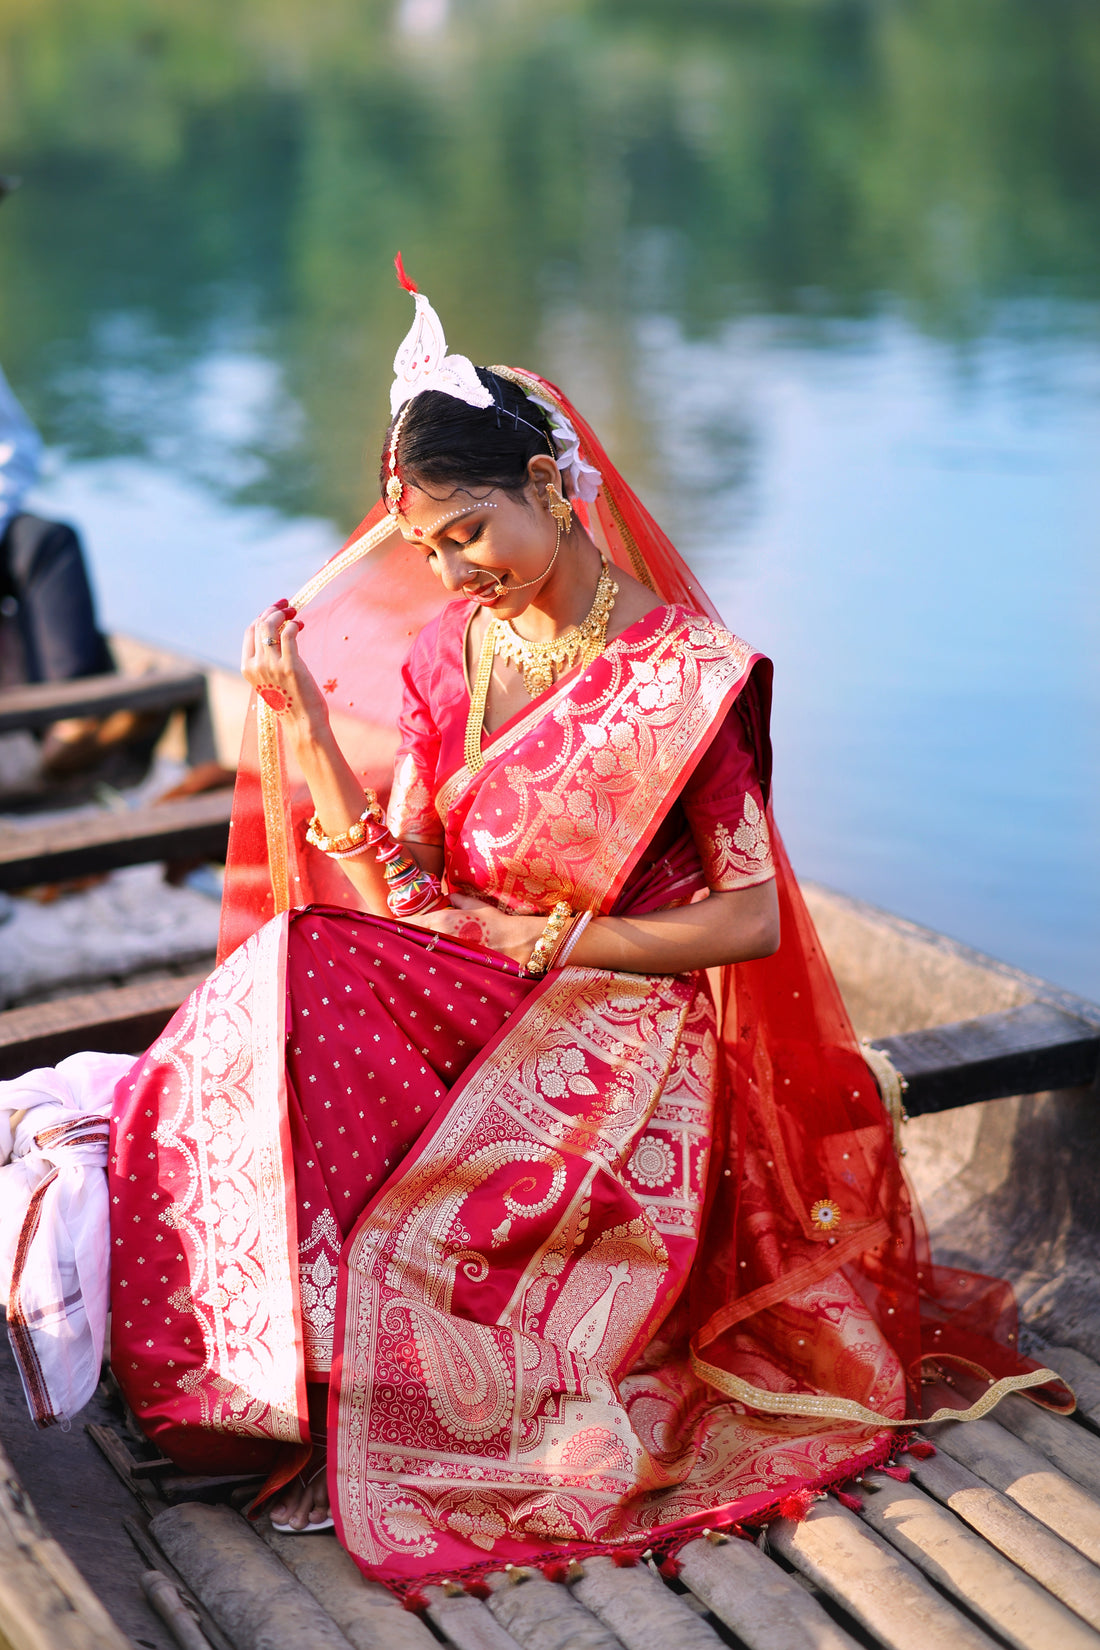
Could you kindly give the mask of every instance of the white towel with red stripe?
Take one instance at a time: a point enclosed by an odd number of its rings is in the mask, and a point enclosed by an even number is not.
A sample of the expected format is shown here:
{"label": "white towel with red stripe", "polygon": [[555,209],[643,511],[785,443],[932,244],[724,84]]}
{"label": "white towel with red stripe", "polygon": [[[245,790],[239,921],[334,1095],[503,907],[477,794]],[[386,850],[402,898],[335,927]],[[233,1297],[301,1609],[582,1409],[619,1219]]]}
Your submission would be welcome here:
{"label": "white towel with red stripe", "polygon": [[0,1300],[7,1308],[8,1332],[32,1418],[39,1427],[66,1422],[92,1397],[100,1376],[109,1302],[110,1244],[107,1175],[109,1120],[116,1085],[134,1064],[132,1056],[86,1052],[68,1057],[55,1068],[42,1068],[0,1085]]}

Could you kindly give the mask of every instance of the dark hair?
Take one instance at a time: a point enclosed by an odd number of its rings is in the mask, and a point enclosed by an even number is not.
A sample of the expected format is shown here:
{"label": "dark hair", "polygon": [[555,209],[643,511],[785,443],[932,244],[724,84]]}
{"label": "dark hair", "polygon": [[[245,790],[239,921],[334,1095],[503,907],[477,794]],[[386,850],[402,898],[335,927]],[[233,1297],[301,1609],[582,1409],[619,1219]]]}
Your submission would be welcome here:
{"label": "dark hair", "polygon": [[[399,477],[410,485],[494,488],[518,494],[528,485],[528,460],[539,454],[554,455],[548,418],[517,385],[480,366],[476,374],[494,397],[494,406],[480,409],[441,391],[427,390],[415,396],[403,421],[398,439],[397,466]],[[400,410],[387,430],[380,466],[380,480],[383,493],[389,474],[388,461],[393,429],[400,415]]]}

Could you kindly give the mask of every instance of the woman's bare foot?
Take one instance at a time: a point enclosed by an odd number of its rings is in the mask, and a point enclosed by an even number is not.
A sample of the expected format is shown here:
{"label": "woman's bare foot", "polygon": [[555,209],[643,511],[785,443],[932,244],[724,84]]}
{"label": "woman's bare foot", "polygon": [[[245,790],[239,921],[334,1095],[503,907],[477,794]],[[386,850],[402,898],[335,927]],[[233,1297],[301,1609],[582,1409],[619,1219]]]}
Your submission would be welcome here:
{"label": "woman's bare foot", "polygon": [[278,1492],[267,1509],[273,1524],[288,1524],[298,1531],[323,1522],[330,1517],[330,1505],[326,1477],[326,1451],[322,1448],[315,1448],[306,1467]]}

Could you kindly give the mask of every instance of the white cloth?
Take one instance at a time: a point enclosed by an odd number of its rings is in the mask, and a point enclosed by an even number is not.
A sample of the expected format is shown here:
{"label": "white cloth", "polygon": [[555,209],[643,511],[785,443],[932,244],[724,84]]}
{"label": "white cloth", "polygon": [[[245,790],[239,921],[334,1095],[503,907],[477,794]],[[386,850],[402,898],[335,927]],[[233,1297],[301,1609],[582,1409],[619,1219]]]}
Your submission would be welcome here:
{"label": "white cloth", "polygon": [[24,497],[38,479],[42,443],[40,435],[25,413],[12,391],[2,371],[0,371],[0,536],[5,530],[12,517],[20,511]]}
{"label": "white cloth", "polygon": [[134,1066],[133,1057],[90,1052],[72,1055],[54,1068],[39,1068],[15,1080],[0,1083],[0,1300],[7,1307],[8,1332],[33,1420],[42,1427],[71,1418],[90,1399],[98,1383],[107,1323],[110,1255],[109,1214],[106,1171],[109,1115],[117,1082]]}

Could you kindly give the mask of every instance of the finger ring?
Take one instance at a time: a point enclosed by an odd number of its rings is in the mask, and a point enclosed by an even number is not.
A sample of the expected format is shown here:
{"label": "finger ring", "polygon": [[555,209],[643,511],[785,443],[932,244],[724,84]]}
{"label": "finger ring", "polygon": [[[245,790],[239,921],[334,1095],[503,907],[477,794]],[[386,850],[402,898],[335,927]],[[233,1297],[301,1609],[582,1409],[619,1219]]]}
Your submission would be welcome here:
{"label": "finger ring", "polygon": [[265,637],[265,645],[276,647],[280,647],[280,638],[277,636],[273,637]]}

